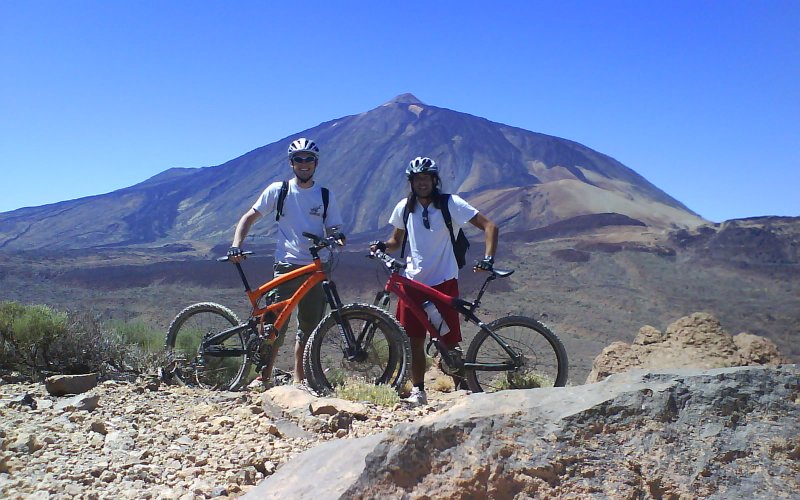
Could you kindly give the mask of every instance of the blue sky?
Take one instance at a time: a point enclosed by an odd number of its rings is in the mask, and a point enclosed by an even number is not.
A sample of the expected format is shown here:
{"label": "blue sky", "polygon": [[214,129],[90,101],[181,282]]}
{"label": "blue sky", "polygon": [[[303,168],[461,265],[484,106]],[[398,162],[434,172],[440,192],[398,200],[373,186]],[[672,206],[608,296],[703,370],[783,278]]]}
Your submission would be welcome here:
{"label": "blue sky", "polygon": [[324,121],[369,110],[407,91],[428,104],[453,109],[529,130],[571,139],[616,158],[704,217],[714,221],[760,215],[800,215],[800,3],[796,1],[405,1],[273,2],[165,1],[46,1],[0,0],[0,212],[97,194],[132,185],[168,168],[214,166]]}

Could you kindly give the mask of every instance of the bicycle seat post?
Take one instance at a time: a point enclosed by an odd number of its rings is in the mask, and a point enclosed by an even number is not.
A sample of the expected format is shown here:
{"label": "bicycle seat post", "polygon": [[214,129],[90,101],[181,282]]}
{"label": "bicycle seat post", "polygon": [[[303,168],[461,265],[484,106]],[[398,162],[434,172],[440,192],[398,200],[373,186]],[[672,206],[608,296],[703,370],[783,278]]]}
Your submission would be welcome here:
{"label": "bicycle seat post", "polygon": [[473,302],[472,311],[478,308],[481,299],[490,281],[493,281],[497,276],[493,273],[486,278],[477,295],[477,296]]}

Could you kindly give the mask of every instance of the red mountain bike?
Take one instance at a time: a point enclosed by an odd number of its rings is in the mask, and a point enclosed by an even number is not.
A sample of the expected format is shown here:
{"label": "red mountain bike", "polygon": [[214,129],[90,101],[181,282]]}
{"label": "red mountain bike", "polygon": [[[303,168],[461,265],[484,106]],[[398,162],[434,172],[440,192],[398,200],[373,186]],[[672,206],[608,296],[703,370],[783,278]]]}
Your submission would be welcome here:
{"label": "red mountain bike", "polygon": [[[380,250],[370,255],[382,261],[390,271],[384,290],[377,295],[375,305],[388,309],[391,293],[406,301],[414,315],[426,328],[430,335],[430,342],[439,352],[446,372],[453,374],[463,367],[467,384],[473,392],[493,392],[506,389],[516,389],[565,386],[568,376],[568,361],[566,351],[559,338],[547,327],[533,318],[522,316],[507,316],[486,324],[477,317],[475,312],[489,283],[495,279],[510,276],[514,271],[495,269],[490,271],[475,300],[471,302],[438,291],[429,286],[409,279],[398,273],[405,265]],[[405,288],[413,289],[422,294],[439,308],[453,308],[480,329],[470,343],[463,361],[452,354],[441,341],[438,334],[421,305],[408,299]]]}

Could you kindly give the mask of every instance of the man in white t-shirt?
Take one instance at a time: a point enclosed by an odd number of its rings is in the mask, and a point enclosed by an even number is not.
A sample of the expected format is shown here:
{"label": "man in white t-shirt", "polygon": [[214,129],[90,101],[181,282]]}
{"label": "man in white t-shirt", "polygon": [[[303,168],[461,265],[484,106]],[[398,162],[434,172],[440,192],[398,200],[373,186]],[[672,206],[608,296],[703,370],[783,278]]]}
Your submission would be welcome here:
{"label": "man in white t-shirt", "polygon": [[[458,296],[458,266],[454,253],[450,232],[446,225],[439,204],[443,201],[439,191],[440,181],[437,164],[429,158],[417,157],[409,163],[406,172],[411,188],[411,195],[397,203],[389,221],[395,228],[386,242],[374,241],[370,243],[371,250],[395,251],[403,245],[406,229],[409,249],[405,276],[430,286],[448,295]],[[426,329],[411,312],[403,301],[399,301],[397,308],[397,318],[404,327],[410,339],[412,351],[412,361],[411,376],[413,387],[408,401],[417,404],[428,404],[424,386]],[[492,270],[498,238],[498,230],[496,225],[458,195],[452,194],[447,201],[454,233],[469,222],[485,232],[485,257],[475,264],[474,270]],[[460,355],[461,333],[459,315],[453,308],[440,308],[440,313],[450,330],[442,339],[447,348]],[[422,303],[425,299],[406,287],[410,299]],[[408,219],[404,222],[404,211],[408,203],[409,207]],[[458,387],[463,380],[458,376],[453,376]]]}
{"label": "man in white t-shirt", "polygon": [[[322,236],[333,234],[341,229],[342,221],[338,206],[332,194],[328,195],[328,206],[324,204],[323,189],[314,182],[313,177],[319,161],[319,148],[312,140],[301,138],[292,142],[288,150],[289,162],[295,176],[289,182],[281,212],[276,218],[278,227],[274,269],[275,277],[311,263],[313,259],[308,249],[310,241],[301,234],[307,232]],[[294,383],[301,384],[304,378],[302,358],[306,341],[323,317],[327,304],[321,284],[317,284],[297,305],[297,333],[294,351]],[[228,255],[231,261],[238,262],[242,259],[242,245],[252,225],[264,215],[275,212],[283,182],[274,182],[265,189],[252,207],[239,219]],[[268,387],[271,383],[271,375],[277,353],[284,340],[286,328],[284,326],[272,348],[271,355],[261,373],[262,382]],[[278,287],[276,301],[287,300],[307,278],[301,277]]]}

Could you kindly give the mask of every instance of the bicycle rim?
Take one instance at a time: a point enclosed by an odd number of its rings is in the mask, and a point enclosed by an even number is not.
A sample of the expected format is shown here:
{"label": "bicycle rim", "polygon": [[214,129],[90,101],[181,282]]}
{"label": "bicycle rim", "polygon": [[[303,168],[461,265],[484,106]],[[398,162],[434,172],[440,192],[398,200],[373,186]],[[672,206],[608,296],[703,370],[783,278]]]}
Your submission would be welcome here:
{"label": "bicycle rim", "polygon": [[[543,324],[531,318],[516,316],[510,316],[494,321],[487,327],[499,336],[521,357],[519,366],[514,366],[514,361],[496,340],[482,329],[471,342],[466,357],[466,362],[485,365],[466,370],[466,378],[471,390],[475,392],[494,392],[502,390],[565,386],[568,374],[568,364],[566,352],[559,338]],[[505,365],[508,369],[495,372],[489,368]]]}
{"label": "bicycle rim", "polygon": [[[225,350],[234,350],[243,351],[245,347],[245,340],[242,332],[236,333],[216,345],[201,349],[202,341],[212,335],[239,324],[239,320],[233,312],[221,305],[212,303],[199,303],[184,309],[173,321],[167,334],[166,345],[168,357],[168,371],[186,384],[197,385],[206,388],[224,390],[234,390],[238,388],[249,367],[249,359],[245,353],[234,356],[224,356]],[[210,354],[209,349],[214,349],[218,353]]]}
{"label": "bicycle rim", "polygon": [[401,388],[407,379],[410,350],[408,340],[401,326],[390,316],[376,307],[364,304],[350,304],[341,308],[340,312],[343,322],[349,325],[356,337],[366,332],[365,339],[369,340],[361,346],[361,350],[354,359],[348,359],[344,340],[340,334],[339,326],[333,313],[326,316],[314,332],[308,342],[304,354],[304,364],[308,383],[317,393],[328,394],[346,384],[386,384],[396,389]]}

